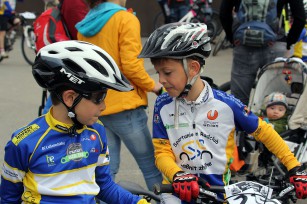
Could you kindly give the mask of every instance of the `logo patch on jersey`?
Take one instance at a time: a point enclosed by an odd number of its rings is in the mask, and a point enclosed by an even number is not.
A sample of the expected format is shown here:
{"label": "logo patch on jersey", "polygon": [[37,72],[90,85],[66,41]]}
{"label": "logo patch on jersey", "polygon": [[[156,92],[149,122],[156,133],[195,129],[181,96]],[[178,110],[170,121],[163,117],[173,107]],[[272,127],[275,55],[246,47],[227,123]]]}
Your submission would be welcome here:
{"label": "logo patch on jersey", "polygon": [[53,166],[55,165],[54,158],[54,156],[50,156],[46,155],[46,159],[47,161],[48,167]]}
{"label": "logo patch on jersey", "polygon": [[205,170],[209,167],[212,166],[212,162],[208,160],[212,160],[213,158],[213,154],[204,147],[204,142],[205,141],[201,140],[196,141],[196,145],[195,146],[195,141],[191,140],[193,141],[186,142],[186,143],[182,145],[182,148],[183,152],[181,152],[179,156],[180,160],[184,160],[193,161],[194,159],[198,159],[199,161],[203,161],[201,165],[193,165],[181,163],[181,167],[189,170],[200,171]]}
{"label": "logo patch on jersey", "polygon": [[153,120],[155,121],[153,122],[157,124],[160,123],[160,118],[158,114],[155,114]]}
{"label": "logo patch on jersey", "polygon": [[210,121],[204,121],[203,126],[206,127],[216,127],[216,129],[219,125],[219,123],[218,122]]}
{"label": "logo patch on jersey", "polygon": [[246,116],[248,116],[250,112],[250,111],[246,105],[243,110],[243,114]]}
{"label": "logo patch on jersey", "polygon": [[207,114],[207,118],[210,120],[214,120],[218,117],[218,113],[215,109],[214,111],[210,110]]}
{"label": "logo patch on jersey", "polygon": [[99,150],[95,148],[91,148],[90,152],[92,153],[96,153],[100,151]]}
{"label": "logo patch on jersey", "polygon": [[61,146],[65,145],[65,142],[62,141],[57,143],[44,146],[42,148],[43,152],[45,150],[52,149],[52,148]]}
{"label": "logo patch on jersey", "polygon": [[34,132],[40,128],[37,124],[33,124],[33,125],[27,127],[17,134],[12,140],[13,143],[17,146],[21,141]]}
{"label": "logo patch on jersey", "polygon": [[70,144],[67,150],[67,156],[61,158],[61,163],[66,163],[72,160],[73,161],[79,161],[83,159],[83,158],[87,158],[89,156],[89,152],[85,151],[83,151],[82,146],[80,143],[73,143],[71,144]]}
{"label": "logo patch on jersey", "polygon": [[95,141],[96,140],[96,136],[97,135],[93,134],[90,136],[90,140]]}
{"label": "logo patch on jersey", "polygon": [[[188,127],[189,127],[189,124],[187,123],[179,123],[179,128]],[[165,124],[165,126],[166,130],[175,128],[175,125],[173,125]]]}

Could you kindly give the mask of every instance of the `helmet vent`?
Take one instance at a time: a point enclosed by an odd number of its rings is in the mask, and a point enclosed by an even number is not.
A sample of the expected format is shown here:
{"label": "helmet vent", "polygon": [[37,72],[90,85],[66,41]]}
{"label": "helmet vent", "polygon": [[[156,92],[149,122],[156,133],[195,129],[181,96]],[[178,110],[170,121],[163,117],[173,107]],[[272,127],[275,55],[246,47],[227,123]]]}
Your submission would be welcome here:
{"label": "helmet vent", "polygon": [[73,52],[80,51],[84,51],[76,47],[67,47],[64,49],[68,49],[66,50]]}
{"label": "helmet vent", "polygon": [[116,73],[116,71],[114,67],[112,62],[105,56],[106,55],[97,50],[93,50],[98,54],[105,60],[115,73]]}
{"label": "helmet vent", "polygon": [[58,52],[53,50],[51,50],[47,52],[49,53],[47,54],[58,54]]}
{"label": "helmet vent", "polygon": [[78,64],[73,61],[69,59],[63,59],[63,64],[64,62],[65,66],[71,70],[74,70],[74,72],[78,72],[81,73],[79,72],[85,73],[84,69],[79,66]]}
{"label": "helmet vent", "polygon": [[85,59],[85,61],[91,65],[93,67],[102,74],[107,77],[109,77],[109,75],[107,71],[101,64],[96,61],[89,59]]}
{"label": "helmet vent", "polygon": [[178,36],[178,35],[174,37],[166,46],[166,47],[171,46],[173,46],[177,44],[178,47],[178,42],[180,41],[181,37],[182,36]]}

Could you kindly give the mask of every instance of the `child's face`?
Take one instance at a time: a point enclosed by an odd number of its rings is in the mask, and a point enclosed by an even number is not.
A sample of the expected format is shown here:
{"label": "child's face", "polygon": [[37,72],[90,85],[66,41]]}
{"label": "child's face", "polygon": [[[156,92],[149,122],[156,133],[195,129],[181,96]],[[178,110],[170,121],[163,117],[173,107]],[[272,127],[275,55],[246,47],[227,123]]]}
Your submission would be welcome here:
{"label": "child's face", "polygon": [[175,97],[179,96],[182,91],[183,91],[185,86],[187,82],[187,78],[182,64],[181,61],[177,60],[170,59],[166,59],[164,60],[158,62],[160,63],[156,63],[155,62],[154,67],[157,72],[159,76],[159,81],[164,87],[168,93],[171,97]]}
{"label": "child's face", "polygon": [[278,119],[284,116],[286,112],[286,107],[282,105],[273,105],[266,108],[266,113],[268,118],[271,119]]}
{"label": "child's face", "polygon": [[78,121],[83,124],[86,125],[91,125],[97,122],[98,118],[101,114],[102,111],[105,110],[106,106],[104,100],[101,101],[97,100],[102,94],[98,93],[96,93],[90,98],[92,99],[88,99],[82,98],[75,108],[75,113],[76,111]]}

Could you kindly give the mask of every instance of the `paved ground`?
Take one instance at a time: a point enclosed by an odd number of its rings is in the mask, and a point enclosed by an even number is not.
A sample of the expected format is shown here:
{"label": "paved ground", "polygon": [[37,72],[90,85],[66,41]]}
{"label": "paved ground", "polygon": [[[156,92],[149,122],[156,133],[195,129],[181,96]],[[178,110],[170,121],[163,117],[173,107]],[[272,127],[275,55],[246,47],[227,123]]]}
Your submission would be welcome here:
{"label": "paved ground", "polygon": [[[3,60],[0,64],[0,127],[0,163],[2,166],[5,145],[11,136],[12,132],[31,121],[38,115],[38,108],[41,102],[41,97],[42,89],[37,85],[32,76],[31,72],[31,68],[25,61],[22,56],[20,47],[20,40],[18,39],[14,46],[14,50],[9,53],[9,59]],[[230,79],[231,55],[231,50],[220,51],[219,56],[211,57],[207,60],[204,75],[208,76],[213,78],[216,84],[222,84]],[[139,169],[127,149],[123,145],[122,154],[122,159],[121,168],[116,180],[128,180],[133,181],[145,186],[144,181]],[[151,116],[153,104],[156,96],[150,93],[149,96],[149,105],[148,110],[149,119],[148,124],[151,130]],[[145,62],[145,66],[148,71],[155,80],[158,80],[153,67],[147,59]]]}

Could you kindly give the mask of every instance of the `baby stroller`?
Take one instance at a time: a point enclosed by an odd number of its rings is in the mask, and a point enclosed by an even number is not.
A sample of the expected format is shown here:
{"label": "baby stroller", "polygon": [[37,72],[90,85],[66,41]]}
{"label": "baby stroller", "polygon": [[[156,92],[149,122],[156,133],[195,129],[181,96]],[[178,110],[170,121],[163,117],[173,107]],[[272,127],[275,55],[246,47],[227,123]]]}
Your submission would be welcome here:
{"label": "baby stroller", "polygon": [[[300,58],[277,58],[272,62],[267,64],[260,69],[257,75],[254,88],[252,89],[250,97],[249,106],[250,110],[255,113],[260,115],[263,108],[263,101],[266,96],[273,92],[280,92],[286,95],[288,106],[288,130],[280,134],[300,162],[305,165],[307,164],[307,110],[305,105],[307,102],[307,89],[305,89],[307,78],[307,66]],[[263,177],[265,181],[268,181],[269,176],[274,177],[274,175],[285,176],[287,172],[286,168],[279,162],[279,160],[270,154],[269,157],[264,157],[270,160],[266,161],[265,172],[260,173],[258,168],[253,170],[251,175],[247,179],[252,180],[256,180],[260,182]],[[265,161],[263,158],[259,160],[259,163]],[[254,141],[256,145],[255,150],[257,147],[257,143]],[[261,179],[259,176],[261,173]]]}

